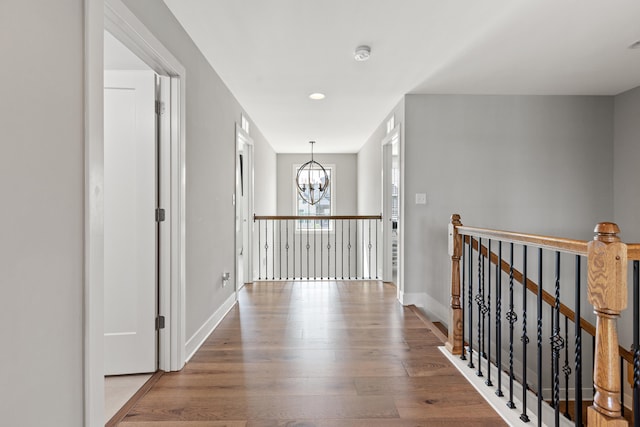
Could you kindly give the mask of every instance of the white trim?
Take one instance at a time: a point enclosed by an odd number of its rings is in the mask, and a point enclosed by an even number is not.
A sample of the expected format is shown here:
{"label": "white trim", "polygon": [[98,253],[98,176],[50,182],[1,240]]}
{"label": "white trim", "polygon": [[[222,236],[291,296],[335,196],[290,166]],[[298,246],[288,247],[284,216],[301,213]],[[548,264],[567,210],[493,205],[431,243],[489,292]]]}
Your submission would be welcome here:
{"label": "white trim", "polygon": [[103,284],[104,268],[103,187],[102,173],[90,173],[94,171],[101,171],[103,166],[103,109],[104,87],[103,81],[104,7],[103,0],[84,0],[84,141],[85,163],[84,180],[84,317],[84,356],[84,382],[84,426],[104,426],[104,318],[104,288]]}
{"label": "white trim", "polygon": [[171,233],[171,267],[170,291],[161,290],[161,295],[170,295],[170,302],[160,300],[161,308],[170,307],[170,312],[164,314],[168,321],[168,327],[159,338],[166,340],[169,334],[170,346],[162,346],[159,356],[160,370],[180,370],[185,362],[185,218],[185,82],[186,70],[120,0],[84,0],[85,45],[84,60],[85,126],[85,220],[84,325],[84,423],[88,426],[104,426],[104,384],[103,353],[104,275],[103,184],[103,90],[103,56],[104,30],[106,29],[159,74],[171,75],[171,206],[168,210]]}
{"label": "white trim", "polygon": [[[520,425],[537,425],[537,417],[533,410],[537,410],[537,396],[532,392],[527,390],[527,414],[530,420],[527,424],[519,419],[522,409],[522,401],[518,398],[522,396],[522,387],[518,382],[514,382],[514,396],[513,401],[517,407],[513,409],[509,409],[506,405],[507,399],[506,394],[508,393],[503,389],[505,396],[499,397],[494,393],[497,389],[495,385],[491,387],[485,384],[485,377],[480,377],[475,374],[475,371],[467,366],[467,361],[461,360],[459,356],[452,355],[443,345],[438,348],[444,355],[460,372],[477,391],[504,420],[509,425],[513,426]],[[554,410],[546,402],[542,402],[542,409],[543,415],[542,426],[554,425]],[[563,427],[569,427],[574,425],[573,421],[568,420],[561,416],[559,424]],[[502,384],[508,384],[509,378],[505,372],[502,372]]]}
{"label": "white trim", "polygon": [[397,299],[401,300],[401,303],[406,306],[410,305],[414,305],[417,307],[422,308],[426,307],[424,303],[427,297],[427,294],[423,292],[421,293],[408,293],[402,292],[398,294],[401,296]]}
{"label": "white trim", "polygon": [[234,291],[228,298],[196,332],[186,343],[185,347],[185,351],[187,355],[186,362],[188,362],[217,327],[229,311],[234,307],[237,302],[236,294]]}
{"label": "white trim", "polygon": [[447,305],[441,303],[434,298],[429,295],[425,293],[424,296],[424,310],[430,319],[444,323],[444,324],[448,324],[449,308]]}

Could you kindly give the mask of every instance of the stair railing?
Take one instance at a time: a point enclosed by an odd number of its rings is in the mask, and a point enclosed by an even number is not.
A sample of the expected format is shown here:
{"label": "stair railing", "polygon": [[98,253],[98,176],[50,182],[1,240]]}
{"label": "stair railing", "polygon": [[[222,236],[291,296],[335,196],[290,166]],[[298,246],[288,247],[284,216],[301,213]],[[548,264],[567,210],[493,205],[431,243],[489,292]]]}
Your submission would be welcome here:
{"label": "stair railing", "polygon": [[[560,378],[563,373],[565,395],[563,416],[583,426],[583,349],[582,332],[593,336],[591,345],[593,400],[586,412],[587,426],[626,426],[622,388],[625,364],[633,393],[633,425],[640,426],[640,353],[638,349],[640,245],[623,243],[618,236],[619,230],[615,223],[598,223],[593,241],[585,241],[464,226],[459,215],[453,214],[449,226],[449,254],[451,258],[451,301],[447,348],[452,354],[459,355],[480,376],[487,375],[487,386],[494,387],[498,397],[507,394],[507,407],[515,410],[513,380],[523,383],[520,420],[528,423],[527,393],[532,391],[537,395],[538,425],[542,425],[542,406],[549,404],[554,412],[554,425],[559,425],[562,408]],[[633,261],[633,343],[630,351],[619,345],[616,321],[627,306],[627,289],[628,259]],[[595,327],[581,316],[581,307],[584,296],[581,285],[586,274],[586,298],[595,313]],[[533,346],[529,339],[536,334],[536,379],[527,378],[529,367],[527,359]],[[548,365],[551,372],[551,394],[545,397],[543,387],[543,367]],[[526,297],[532,293],[536,296],[536,322],[528,322],[528,307],[533,305]],[[568,281],[566,272],[561,270],[568,257],[573,257],[573,278]],[[537,249],[537,273],[531,274],[527,268],[532,259],[530,248]],[[567,282],[573,286],[573,301],[566,304],[561,301],[561,293],[566,295]],[[544,273],[543,266],[553,259],[553,273]],[[544,281],[553,283],[553,292],[544,291]],[[572,344],[569,339],[569,320],[574,324]],[[569,403],[569,391],[574,395],[572,412]],[[513,284],[523,284],[519,295]],[[513,341],[516,333],[520,333],[520,344]],[[515,362],[521,365],[521,373],[516,373]],[[552,354],[546,359],[543,355],[546,348]],[[508,330],[508,338],[503,338],[503,327]],[[509,384],[502,384],[503,371]],[[492,381],[492,368],[495,373],[496,385]],[[570,346],[573,352],[572,361],[569,354]],[[568,383],[571,375],[574,379],[573,384]],[[519,349],[519,361],[514,355]],[[531,278],[537,277],[537,285]],[[551,312],[545,314],[545,306]]]}
{"label": "stair railing", "polygon": [[257,245],[258,267],[256,280],[379,280],[382,267],[382,215],[316,216],[264,216],[254,215],[254,241]]}

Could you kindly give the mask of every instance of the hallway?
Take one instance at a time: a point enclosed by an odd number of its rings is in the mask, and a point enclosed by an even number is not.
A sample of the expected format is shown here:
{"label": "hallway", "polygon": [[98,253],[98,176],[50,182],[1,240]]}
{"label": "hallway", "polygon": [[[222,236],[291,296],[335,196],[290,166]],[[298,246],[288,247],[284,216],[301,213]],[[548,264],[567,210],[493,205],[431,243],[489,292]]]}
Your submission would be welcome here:
{"label": "hallway", "polygon": [[245,286],[239,293],[239,301],[181,372],[165,374],[134,407],[119,425],[123,427],[178,426],[241,427],[291,426],[304,427],[373,426],[437,426],[441,425],[494,426],[505,424],[437,349],[441,343],[415,314],[396,303],[394,286],[375,281],[339,282],[262,282]]}

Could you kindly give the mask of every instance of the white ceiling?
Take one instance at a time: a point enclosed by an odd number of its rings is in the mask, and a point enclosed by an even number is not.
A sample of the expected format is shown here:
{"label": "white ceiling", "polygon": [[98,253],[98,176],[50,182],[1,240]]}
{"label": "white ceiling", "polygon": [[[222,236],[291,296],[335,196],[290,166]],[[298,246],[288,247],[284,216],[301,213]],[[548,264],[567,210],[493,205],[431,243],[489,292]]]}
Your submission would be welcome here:
{"label": "white ceiling", "polygon": [[[406,93],[523,94],[590,94],[613,95],[640,85],[640,49],[632,50],[626,47],[640,39],[640,0],[275,0],[164,0],[174,14],[277,152],[309,152],[308,140],[317,140],[316,152],[356,152]],[[353,51],[360,44],[370,44],[373,54],[368,62],[354,62]],[[307,96],[313,92],[323,92],[328,96],[322,101],[312,101]]]}

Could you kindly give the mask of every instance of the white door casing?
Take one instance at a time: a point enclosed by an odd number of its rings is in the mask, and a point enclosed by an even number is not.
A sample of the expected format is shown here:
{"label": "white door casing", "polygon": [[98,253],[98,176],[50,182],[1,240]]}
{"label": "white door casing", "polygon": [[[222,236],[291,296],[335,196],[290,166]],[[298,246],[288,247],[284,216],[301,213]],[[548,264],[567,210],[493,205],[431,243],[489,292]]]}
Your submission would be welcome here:
{"label": "white door casing", "polygon": [[[169,307],[165,314],[167,327],[164,333],[169,336],[168,352],[161,344],[159,356],[160,369],[167,371],[181,370],[186,360],[185,341],[185,252],[186,242],[185,206],[186,180],[185,145],[186,69],[120,0],[84,0],[85,16],[84,35],[85,137],[85,256],[84,317],[84,419],[87,426],[104,426],[104,233],[103,190],[104,186],[103,101],[104,94],[103,75],[103,40],[105,28],[158,74],[170,76],[171,94],[169,107],[171,164],[170,177],[170,206],[166,206],[168,220],[170,224],[170,266],[169,289],[163,290],[161,284],[160,305]],[[170,300],[162,301],[164,290]]]}
{"label": "white door casing", "polygon": [[155,75],[154,71],[105,71],[104,121],[104,293],[105,375],[113,375],[155,372],[157,364],[157,338],[155,324],[157,301],[156,223],[155,219],[157,162],[156,158]]}

